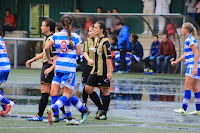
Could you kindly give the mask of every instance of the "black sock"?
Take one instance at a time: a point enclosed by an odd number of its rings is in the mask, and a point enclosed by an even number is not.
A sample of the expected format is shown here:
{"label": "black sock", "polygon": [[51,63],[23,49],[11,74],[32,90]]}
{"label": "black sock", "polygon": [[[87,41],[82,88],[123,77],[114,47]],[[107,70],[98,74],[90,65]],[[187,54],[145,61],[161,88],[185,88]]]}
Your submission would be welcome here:
{"label": "black sock", "polygon": [[109,110],[108,109],[110,102],[110,95],[106,96],[102,96],[103,109],[105,113]]}
{"label": "black sock", "polygon": [[83,100],[83,103],[87,103],[88,94],[87,93],[85,90],[85,87],[84,87],[82,96]]}
{"label": "black sock", "polygon": [[42,117],[45,109],[48,103],[49,93],[43,93],[42,92],[41,97],[39,105],[39,109],[38,114],[41,118]]}
{"label": "black sock", "polygon": [[63,105],[60,109],[61,110],[63,114],[65,114],[65,110]]}
{"label": "black sock", "polygon": [[98,110],[102,110],[102,104],[96,92],[94,92],[89,95],[91,99],[95,104],[98,108]]}

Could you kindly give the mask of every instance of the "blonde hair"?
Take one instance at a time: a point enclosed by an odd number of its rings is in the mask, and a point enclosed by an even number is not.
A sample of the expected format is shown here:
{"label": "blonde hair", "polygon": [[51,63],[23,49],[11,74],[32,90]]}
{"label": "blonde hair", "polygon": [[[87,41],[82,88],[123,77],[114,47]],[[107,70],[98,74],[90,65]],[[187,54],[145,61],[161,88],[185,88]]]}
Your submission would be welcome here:
{"label": "blonde hair", "polygon": [[188,29],[189,33],[192,33],[192,35],[196,40],[197,38],[197,31],[195,27],[193,26],[194,25],[188,22],[187,22],[183,24],[184,28],[187,29]]}

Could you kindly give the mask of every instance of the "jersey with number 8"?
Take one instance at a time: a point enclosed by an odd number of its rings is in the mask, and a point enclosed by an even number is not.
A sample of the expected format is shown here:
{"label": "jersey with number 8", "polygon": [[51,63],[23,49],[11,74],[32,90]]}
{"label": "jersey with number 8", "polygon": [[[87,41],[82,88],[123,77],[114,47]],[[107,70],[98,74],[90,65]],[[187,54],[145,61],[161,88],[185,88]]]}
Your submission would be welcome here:
{"label": "jersey with number 8", "polygon": [[76,46],[80,44],[82,41],[78,34],[74,33],[71,33],[71,40],[73,44],[74,50],[70,49],[68,37],[67,32],[64,28],[62,31],[54,33],[54,34],[51,39],[55,45],[56,51],[53,52],[57,54],[57,58],[55,70],[57,72],[63,73],[67,73],[76,72],[76,60],[77,56],[76,51]]}

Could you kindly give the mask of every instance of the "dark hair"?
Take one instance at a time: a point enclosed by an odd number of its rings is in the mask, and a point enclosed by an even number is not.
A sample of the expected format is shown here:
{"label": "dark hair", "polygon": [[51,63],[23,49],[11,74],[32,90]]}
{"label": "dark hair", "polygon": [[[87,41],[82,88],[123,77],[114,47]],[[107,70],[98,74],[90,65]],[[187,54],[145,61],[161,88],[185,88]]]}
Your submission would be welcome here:
{"label": "dark hair", "polygon": [[124,26],[124,22],[123,21],[119,21],[116,25],[116,26],[120,25]]}
{"label": "dark hair", "polygon": [[116,42],[119,40],[117,38],[116,35],[112,34],[111,33],[110,38]]}
{"label": "dark hair", "polygon": [[0,36],[3,38],[2,26],[0,24]]}
{"label": "dark hair", "polygon": [[118,8],[113,8],[113,10],[117,10],[118,12]]}
{"label": "dark hair", "polygon": [[100,7],[97,7],[97,9],[101,9],[102,11],[102,7],[98,6]]}
{"label": "dark hair", "polygon": [[105,22],[101,20],[102,21],[98,21],[95,23],[98,23],[101,30],[102,28],[103,30],[103,34],[108,37],[108,31],[106,30],[106,26]]}
{"label": "dark hair", "polygon": [[9,11],[11,14],[11,10],[8,8],[6,8],[5,11]]}
{"label": "dark hair", "polygon": [[135,34],[131,34],[131,37],[135,39],[133,40],[137,40],[139,37]]}
{"label": "dark hair", "polygon": [[90,28],[94,29],[94,24],[90,25],[89,29]]}
{"label": "dark hair", "polygon": [[50,19],[45,19],[44,22],[46,22],[46,26],[49,27],[50,27],[50,31],[52,32],[55,31],[55,21],[54,20],[49,18]]}
{"label": "dark hair", "polygon": [[153,37],[157,37],[158,39],[158,35],[153,35]]}
{"label": "dark hair", "polygon": [[64,29],[68,30],[67,31],[68,37],[70,48],[71,49],[73,50],[74,49],[73,44],[71,40],[72,39],[71,34],[71,29],[72,21],[72,17],[68,15],[63,15],[61,18],[61,24],[63,25]]}
{"label": "dark hair", "polygon": [[169,38],[167,34],[162,34],[162,36],[166,36],[167,40]]}
{"label": "dark hair", "polygon": [[56,27],[55,27],[59,32],[63,29],[63,25],[60,23],[56,23]]}

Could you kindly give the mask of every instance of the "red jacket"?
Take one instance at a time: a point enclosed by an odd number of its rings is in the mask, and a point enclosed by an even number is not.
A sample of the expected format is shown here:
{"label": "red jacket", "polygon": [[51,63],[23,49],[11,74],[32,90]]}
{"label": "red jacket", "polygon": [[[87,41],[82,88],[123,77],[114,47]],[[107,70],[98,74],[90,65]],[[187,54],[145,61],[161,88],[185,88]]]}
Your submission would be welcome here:
{"label": "red jacket", "polygon": [[176,58],[176,52],[175,47],[172,41],[171,40],[167,40],[167,42],[163,42],[163,40],[160,44],[159,49],[159,55],[170,55],[173,57],[171,58]]}
{"label": "red jacket", "polygon": [[13,14],[9,14],[11,15],[8,17],[5,16],[5,21],[9,21],[10,23],[10,25],[11,23],[16,30],[16,22]]}

